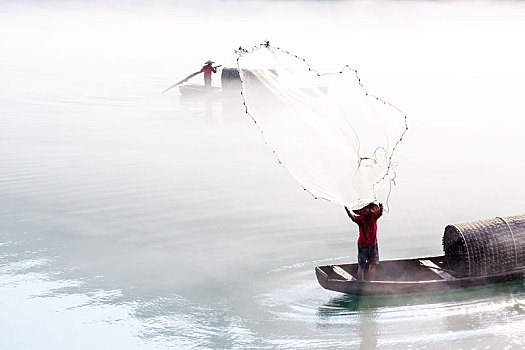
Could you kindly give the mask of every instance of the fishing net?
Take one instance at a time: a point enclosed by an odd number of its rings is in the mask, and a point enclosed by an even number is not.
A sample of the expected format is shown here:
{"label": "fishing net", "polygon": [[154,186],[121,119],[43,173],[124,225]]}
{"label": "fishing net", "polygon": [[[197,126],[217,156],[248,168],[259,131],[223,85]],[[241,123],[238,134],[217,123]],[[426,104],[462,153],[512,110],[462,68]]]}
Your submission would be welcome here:
{"label": "fishing net", "polygon": [[242,85],[242,94],[247,112],[259,127],[266,141],[280,162],[301,185],[316,198],[321,198],[356,210],[373,201],[387,202],[395,176],[393,156],[396,148],[407,130],[406,117],[397,107],[367,92],[355,70],[346,66],[339,72],[322,74],[313,69],[305,60],[266,42],[249,50],[239,48],[237,61]]}

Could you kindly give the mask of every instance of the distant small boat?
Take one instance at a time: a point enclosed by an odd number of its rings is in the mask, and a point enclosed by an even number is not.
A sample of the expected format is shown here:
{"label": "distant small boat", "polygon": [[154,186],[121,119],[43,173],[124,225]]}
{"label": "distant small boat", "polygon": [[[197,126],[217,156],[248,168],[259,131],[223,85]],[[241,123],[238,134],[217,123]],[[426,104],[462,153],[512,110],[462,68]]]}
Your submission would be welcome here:
{"label": "distant small boat", "polygon": [[214,86],[208,86],[193,84],[179,85],[179,90],[182,95],[195,96],[213,96],[236,95],[240,95],[241,85],[239,73],[236,68],[223,68],[221,75],[221,88]]}
{"label": "distant small boat", "polygon": [[446,255],[421,258],[381,261],[376,268],[375,281],[360,281],[356,280],[358,264],[349,264],[318,266],[315,270],[318,281],[323,288],[348,294],[361,295],[383,295],[434,292],[479,286],[525,279],[525,215],[498,218],[447,226],[443,238],[443,247]]}

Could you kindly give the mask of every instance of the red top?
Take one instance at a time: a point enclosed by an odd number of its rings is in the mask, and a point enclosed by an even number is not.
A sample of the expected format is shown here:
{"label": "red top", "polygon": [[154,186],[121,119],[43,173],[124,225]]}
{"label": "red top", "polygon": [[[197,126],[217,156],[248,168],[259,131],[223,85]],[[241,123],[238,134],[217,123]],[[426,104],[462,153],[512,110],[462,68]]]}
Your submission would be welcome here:
{"label": "red top", "polygon": [[381,207],[379,211],[371,212],[371,214],[368,218],[363,215],[349,215],[352,220],[359,226],[359,233],[358,244],[362,246],[367,248],[372,247],[377,243],[377,221],[382,215],[383,211]]}
{"label": "red top", "polygon": [[212,66],[213,65],[207,65],[203,66],[200,72],[204,72],[204,79],[207,80],[211,80],[212,71],[214,73],[218,72],[217,71],[217,68]]}

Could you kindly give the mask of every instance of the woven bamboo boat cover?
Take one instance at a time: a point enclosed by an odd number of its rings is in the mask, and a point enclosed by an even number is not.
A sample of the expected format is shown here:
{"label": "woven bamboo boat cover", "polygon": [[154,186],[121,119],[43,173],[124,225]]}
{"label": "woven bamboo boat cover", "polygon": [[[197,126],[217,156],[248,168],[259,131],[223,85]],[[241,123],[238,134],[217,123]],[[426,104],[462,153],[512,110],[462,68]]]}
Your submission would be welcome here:
{"label": "woven bamboo boat cover", "polygon": [[471,276],[483,275],[506,271],[525,266],[525,215],[507,217],[501,217],[473,222],[446,226],[443,238],[443,246],[444,252],[454,270],[464,272]]}

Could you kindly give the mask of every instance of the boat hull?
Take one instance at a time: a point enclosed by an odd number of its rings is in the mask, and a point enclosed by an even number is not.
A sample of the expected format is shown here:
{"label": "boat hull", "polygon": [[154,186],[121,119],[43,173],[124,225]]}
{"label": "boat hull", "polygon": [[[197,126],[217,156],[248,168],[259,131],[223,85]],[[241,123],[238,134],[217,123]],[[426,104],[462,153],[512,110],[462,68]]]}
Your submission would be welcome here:
{"label": "boat hull", "polygon": [[211,86],[207,87],[203,85],[188,84],[186,85],[180,85],[179,88],[180,93],[186,95],[210,95],[220,93],[222,92],[222,89],[217,87]]}
{"label": "boat hull", "polygon": [[[316,267],[316,274],[318,281],[323,288],[330,290],[348,294],[368,296],[434,292],[488,285],[518,280],[525,278],[525,267],[508,271],[481,276],[464,276],[458,275],[454,276],[448,273],[445,265],[446,261],[443,256],[413,259],[383,261],[377,266],[376,281],[363,281],[351,280],[347,277],[356,276],[357,264],[329,265]],[[436,269],[421,265],[421,261],[430,261],[435,263]],[[336,272],[340,271],[341,275]],[[348,275],[343,272],[347,271]]]}

